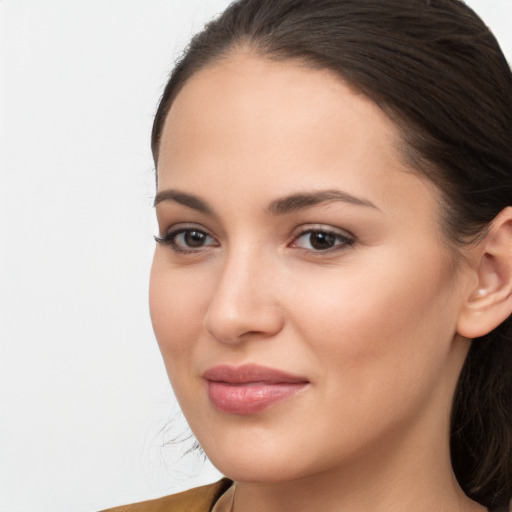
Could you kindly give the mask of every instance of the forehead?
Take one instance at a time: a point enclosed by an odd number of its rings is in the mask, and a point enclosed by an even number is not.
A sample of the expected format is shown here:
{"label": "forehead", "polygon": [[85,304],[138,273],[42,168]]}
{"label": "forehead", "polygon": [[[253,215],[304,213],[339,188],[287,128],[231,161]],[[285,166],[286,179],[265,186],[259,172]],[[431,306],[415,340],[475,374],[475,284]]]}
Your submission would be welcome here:
{"label": "forehead", "polygon": [[[219,138],[233,136],[233,132],[260,147],[269,140],[279,143],[285,138],[298,137],[313,129],[324,137],[326,145],[333,139],[349,138],[351,134],[356,135],[346,124],[367,121],[368,138],[377,133],[388,148],[400,140],[397,128],[385,114],[368,98],[350,88],[340,76],[327,69],[314,69],[299,60],[276,61],[247,52],[234,54],[192,75],[173,102],[164,127],[164,144],[174,137],[182,135],[193,141],[208,144],[212,139],[208,129],[216,129]],[[334,128],[327,138],[327,128]],[[207,136],[207,140],[198,140],[202,136]]]}
{"label": "forehead", "polygon": [[269,188],[283,195],[298,187],[303,189],[339,187],[356,195],[363,195],[373,202],[393,199],[411,203],[411,209],[418,205],[417,191],[431,201],[435,190],[427,181],[411,173],[398,149],[401,139],[396,125],[367,97],[353,90],[337,75],[330,71],[314,69],[296,61],[273,61],[246,52],[231,56],[193,75],[177,96],[167,117],[162,136],[158,167],[160,188],[193,186],[208,194],[227,186],[250,198],[268,194]]}

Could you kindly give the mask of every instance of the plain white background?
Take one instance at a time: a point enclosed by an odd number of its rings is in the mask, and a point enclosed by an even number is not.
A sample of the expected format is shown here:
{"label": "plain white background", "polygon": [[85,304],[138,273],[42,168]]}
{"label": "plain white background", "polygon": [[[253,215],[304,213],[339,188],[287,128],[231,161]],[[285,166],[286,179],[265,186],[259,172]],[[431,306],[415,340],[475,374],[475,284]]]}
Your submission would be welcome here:
{"label": "plain white background", "polygon": [[[110,506],[156,497],[217,479],[219,474],[195,455],[182,457],[192,441],[168,445],[170,438],[186,435],[187,429],[179,415],[152,332],[147,305],[147,291],[155,228],[151,206],[154,188],[149,139],[153,114],[171,65],[194,31],[228,4],[227,0],[0,0],[0,512],[90,512]],[[508,57],[512,61],[512,0],[470,0],[471,4],[493,29]],[[172,432],[164,427],[172,419]]]}

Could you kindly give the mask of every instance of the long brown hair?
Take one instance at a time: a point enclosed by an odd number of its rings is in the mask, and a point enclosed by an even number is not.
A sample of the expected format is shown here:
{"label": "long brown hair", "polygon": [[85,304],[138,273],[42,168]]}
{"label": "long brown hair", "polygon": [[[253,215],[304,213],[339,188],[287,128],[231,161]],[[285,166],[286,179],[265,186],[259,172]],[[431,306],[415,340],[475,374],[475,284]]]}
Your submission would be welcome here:
{"label": "long brown hair", "polygon": [[[512,203],[512,74],[495,38],[475,13],[460,0],[238,0],[194,37],[173,71],[164,92],[156,114],[152,135],[152,149],[156,164],[163,125],[173,100],[191,75],[244,45],[256,53],[276,60],[298,59],[313,67],[333,70],[349,84],[369,97],[386,112],[401,130],[405,154],[414,169],[434,182],[443,193],[443,232],[457,255],[465,244],[482,234],[500,211]],[[512,496],[512,321],[511,317],[487,336],[474,340],[460,378],[453,404],[451,442],[453,468],[461,486],[470,497],[489,507],[506,503]]]}

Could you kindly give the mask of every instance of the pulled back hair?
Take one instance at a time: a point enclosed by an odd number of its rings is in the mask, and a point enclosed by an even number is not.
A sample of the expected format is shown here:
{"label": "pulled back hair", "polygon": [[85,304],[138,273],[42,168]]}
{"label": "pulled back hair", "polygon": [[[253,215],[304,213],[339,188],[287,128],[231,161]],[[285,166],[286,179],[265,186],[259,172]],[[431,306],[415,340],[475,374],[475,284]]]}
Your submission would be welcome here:
{"label": "pulled back hair", "polygon": [[[442,230],[457,255],[462,247],[484,235],[497,214],[512,203],[512,74],[495,38],[476,14],[460,0],[238,0],[194,37],[170,76],[155,117],[152,135],[152,150],[156,166],[164,121],[175,97],[193,74],[243,48],[276,61],[298,60],[313,68],[333,70],[348,84],[374,101],[395,123],[401,132],[403,144],[401,150],[414,171],[433,181],[441,192]],[[452,411],[451,440],[452,464],[459,483],[468,496],[488,507],[504,505],[512,496],[512,322],[510,318],[489,334],[473,341],[458,383]]]}

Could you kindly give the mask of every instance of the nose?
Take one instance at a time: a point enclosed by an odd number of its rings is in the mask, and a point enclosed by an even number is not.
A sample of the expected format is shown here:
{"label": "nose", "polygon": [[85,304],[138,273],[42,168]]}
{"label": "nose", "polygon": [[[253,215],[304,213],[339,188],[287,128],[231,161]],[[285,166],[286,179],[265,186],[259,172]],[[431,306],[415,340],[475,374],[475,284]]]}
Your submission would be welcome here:
{"label": "nose", "polygon": [[216,339],[224,343],[234,344],[250,339],[265,339],[274,336],[283,329],[284,321],[282,309],[280,305],[276,286],[275,273],[270,265],[266,264],[248,249],[244,255],[241,251],[228,257],[219,275],[204,318],[204,328]]}

